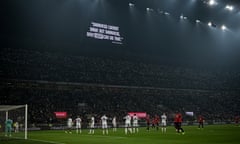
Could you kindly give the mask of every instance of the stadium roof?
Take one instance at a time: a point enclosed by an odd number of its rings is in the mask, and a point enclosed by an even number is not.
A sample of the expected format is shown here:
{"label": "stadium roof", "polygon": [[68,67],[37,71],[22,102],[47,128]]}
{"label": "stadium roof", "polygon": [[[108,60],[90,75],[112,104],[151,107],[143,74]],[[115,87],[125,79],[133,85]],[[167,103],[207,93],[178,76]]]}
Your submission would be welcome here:
{"label": "stadium roof", "polygon": [[[2,35],[3,41],[2,47],[13,48],[22,48],[35,49],[66,54],[98,56],[136,58],[154,60],[158,62],[169,61],[175,63],[183,61],[183,63],[218,64],[227,64],[238,63],[240,56],[239,42],[240,36],[240,0],[215,0],[217,4],[213,5],[213,1],[207,0],[115,0],[51,0],[32,1],[26,0],[5,0],[5,4],[3,7],[3,31],[0,35]],[[106,40],[102,37],[94,38],[86,36],[93,22],[119,27],[119,31],[115,31],[117,35],[121,35],[122,45],[114,44],[112,41]],[[210,21],[212,26],[207,26]]]}

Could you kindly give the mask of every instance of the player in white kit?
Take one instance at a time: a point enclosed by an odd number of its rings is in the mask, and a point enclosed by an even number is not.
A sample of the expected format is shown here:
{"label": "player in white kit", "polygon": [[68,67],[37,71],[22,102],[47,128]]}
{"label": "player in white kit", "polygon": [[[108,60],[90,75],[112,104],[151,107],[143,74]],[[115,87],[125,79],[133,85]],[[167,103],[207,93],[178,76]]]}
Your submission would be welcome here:
{"label": "player in white kit", "polygon": [[128,115],[124,117],[125,121],[125,134],[128,134],[128,132],[132,133],[131,124],[131,117],[128,113]]}
{"label": "player in white kit", "polygon": [[112,122],[113,128],[113,132],[116,132],[117,130],[117,126],[116,117],[113,117]]}
{"label": "player in white kit", "polygon": [[106,134],[108,134],[107,123],[108,116],[107,118],[106,115],[104,115],[101,117],[102,127],[103,131],[103,135],[104,135],[106,131]]}
{"label": "player in white kit", "polygon": [[89,134],[94,134],[94,129],[95,119],[92,115],[90,122],[90,129]]}
{"label": "player in white kit", "polygon": [[162,133],[166,133],[167,119],[167,117],[165,113],[163,113],[163,115],[161,117],[162,131]]}
{"label": "player in white kit", "polygon": [[14,131],[16,132],[14,133],[17,133],[19,132],[19,123],[17,122],[16,121],[14,125],[15,129]]}
{"label": "player in white kit", "polygon": [[82,130],[81,132],[81,123],[82,121],[79,115],[75,120],[76,122],[76,131],[77,135],[79,132],[81,135]]}
{"label": "player in white kit", "polygon": [[139,120],[137,115],[135,114],[134,113],[133,120],[133,133],[135,133],[135,130],[138,134],[138,120]]}
{"label": "player in white kit", "polygon": [[67,121],[67,131],[64,132],[66,133],[72,133],[72,130],[73,122],[71,117],[69,117]]}

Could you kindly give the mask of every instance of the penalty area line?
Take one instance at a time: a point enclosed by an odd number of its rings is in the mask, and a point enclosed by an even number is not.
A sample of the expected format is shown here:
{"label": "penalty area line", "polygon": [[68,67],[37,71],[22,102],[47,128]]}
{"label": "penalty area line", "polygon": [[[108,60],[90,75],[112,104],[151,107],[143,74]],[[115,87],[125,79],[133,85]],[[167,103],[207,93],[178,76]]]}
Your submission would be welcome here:
{"label": "penalty area line", "polygon": [[55,144],[66,144],[64,143],[59,142],[49,141],[41,140],[35,139],[29,139],[27,140],[36,141],[48,143]]}
{"label": "penalty area line", "polygon": [[[47,143],[56,144],[64,144],[66,143],[57,142],[44,140],[34,139],[26,139],[27,140],[34,141]],[[17,139],[21,139],[25,140],[24,138],[16,137],[11,137]]]}
{"label": "penalty area line", "polygon": [[128,138],[126,137],[115,136],[107,135],[103,136],[105,135],[82,135],[84,136],[91,137],[104,138],[112,138],[117,139]]}

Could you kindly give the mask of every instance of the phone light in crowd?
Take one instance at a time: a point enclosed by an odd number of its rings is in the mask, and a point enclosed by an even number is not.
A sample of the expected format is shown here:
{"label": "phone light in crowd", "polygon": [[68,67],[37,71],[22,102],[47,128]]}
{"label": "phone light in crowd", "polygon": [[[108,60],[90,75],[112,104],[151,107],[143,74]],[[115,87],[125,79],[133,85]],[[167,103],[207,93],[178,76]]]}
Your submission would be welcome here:
{"label": "phone light in crowd", "polygon": [[130,3],[129,2],[129,7],[134,7],[135,5],[136,4]]}
{"label": "phone light in crowd", "polygon": [[231,11],[233,11],[234,7],[231,5],[226,5],[225,9]]}

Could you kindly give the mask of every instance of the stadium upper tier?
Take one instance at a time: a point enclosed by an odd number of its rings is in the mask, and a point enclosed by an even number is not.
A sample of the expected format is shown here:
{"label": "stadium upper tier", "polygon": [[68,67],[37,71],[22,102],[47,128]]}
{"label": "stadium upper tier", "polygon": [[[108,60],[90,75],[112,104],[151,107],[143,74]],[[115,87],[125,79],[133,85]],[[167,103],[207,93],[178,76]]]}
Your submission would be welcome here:
{"label": "stadium upper tier", "polygon": [[134,86],[154,87],[163,88],[193,89],[208,90],[212,89],[235,90],[239,90],[240,85],[239,80],[239,71],[208,68],[189,67],[154,64],[139,61],[132,61],[126,60],[95,57],[77,56],[72,56],[60,54],[21,49],[14,49],[6,48],[1,50],[0,59],[1,68],[0,69],[0,77],[6,79],[36,80],[63,82],[93,83],[100,84]]}

